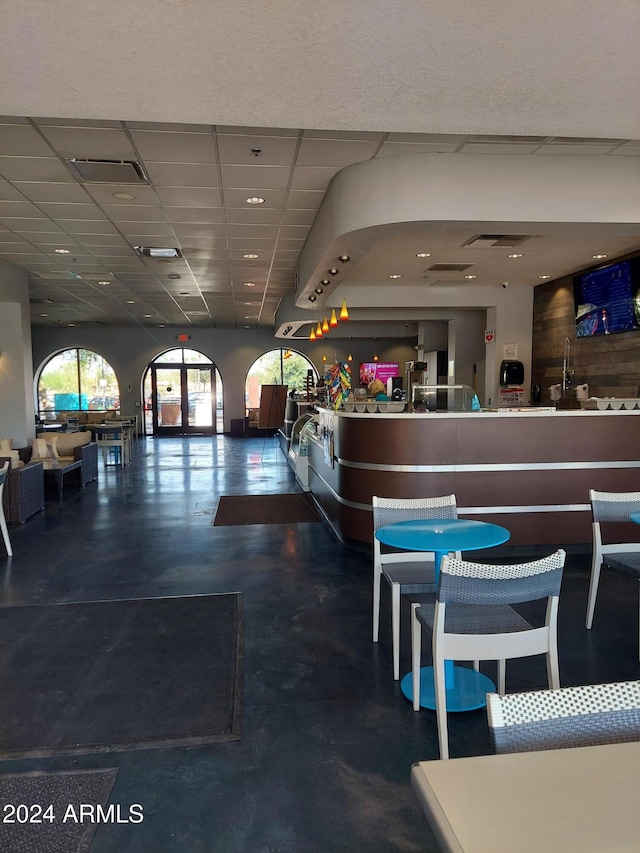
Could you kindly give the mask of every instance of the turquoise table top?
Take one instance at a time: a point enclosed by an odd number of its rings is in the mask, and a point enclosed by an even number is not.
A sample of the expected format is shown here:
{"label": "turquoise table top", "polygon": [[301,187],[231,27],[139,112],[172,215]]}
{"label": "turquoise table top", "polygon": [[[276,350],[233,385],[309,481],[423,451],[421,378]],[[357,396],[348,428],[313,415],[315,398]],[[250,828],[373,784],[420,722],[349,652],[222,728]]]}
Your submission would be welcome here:
{"label": "turquoise table top", "polygon": [[506,528],[486,522],[464,519],[434,519],[432,520],[416,520],[399,522],[379,528],[375,533],[376,538],[385,545],[413,551],[427,551],[440,552],[476,550],[501,545],[509,539],[510,533]]}
{"label": "turquoise table top", "polygon": [[636,512],[634,512],[630,514],[630,518],[634,523],[639,524],[640,524],[640,511]]}

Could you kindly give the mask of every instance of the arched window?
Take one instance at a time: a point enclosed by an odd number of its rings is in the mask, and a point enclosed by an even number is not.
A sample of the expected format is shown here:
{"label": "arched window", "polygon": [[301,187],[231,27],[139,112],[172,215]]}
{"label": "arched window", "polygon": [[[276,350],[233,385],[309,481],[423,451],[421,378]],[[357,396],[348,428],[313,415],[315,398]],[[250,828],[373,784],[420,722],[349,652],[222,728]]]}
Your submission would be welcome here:
{"label": "arched window", "polygon": [[201,434],[210,435],[223,431],[223,397],[221,376],[211,359],[199,351],[183,347],[178,347],[164,352],[155,357],[145,373],[144,384],[145,434],[161,435],[166,434]]}
{"label": "arched window", "polygon": [[111,365],[100,355],[90,350],[74,348],[62,351],[49,359],[41,369],[37,384],[38,403],[37,407],[40,418],[53,418],[61,413],[92,410],[120,410],[120,392],[119,385]]}
{"label": "arched window", "polygon": [[312,370],[315,385],[319,374],[312,362],[302,354],[288,349],[277,349],[268,352],[259,357],[251,366],[247,374],[245,389],[246,410],[260,408],[260,389],[262,385],[287,385],[289,392],[296,390],[301,393],[305,386],[305,381],[308,371]]}

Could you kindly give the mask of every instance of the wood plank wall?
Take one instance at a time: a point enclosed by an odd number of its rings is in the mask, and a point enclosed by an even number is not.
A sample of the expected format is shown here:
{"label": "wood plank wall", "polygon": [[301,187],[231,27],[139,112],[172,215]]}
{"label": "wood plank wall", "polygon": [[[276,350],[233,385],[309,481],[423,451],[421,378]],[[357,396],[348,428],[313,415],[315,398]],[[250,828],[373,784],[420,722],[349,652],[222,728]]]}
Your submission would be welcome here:
{"label": "wood plank wall", "polygon": [[587,382],[590,396],[603,397],[640,397],[640,330],[588,338],[577,338],[575,334],[575,321],[573,293],[573,275],[537,286],[534,293],[532,344],[532,385],[540,385],[542,394],[541,405],[550,405],[550,385],[561,383],[565,336],[571,341],[570,356],[571,369],[575,370],[572,389],[567,394],[567,407],[572,407],[575,400],[575,386]]}

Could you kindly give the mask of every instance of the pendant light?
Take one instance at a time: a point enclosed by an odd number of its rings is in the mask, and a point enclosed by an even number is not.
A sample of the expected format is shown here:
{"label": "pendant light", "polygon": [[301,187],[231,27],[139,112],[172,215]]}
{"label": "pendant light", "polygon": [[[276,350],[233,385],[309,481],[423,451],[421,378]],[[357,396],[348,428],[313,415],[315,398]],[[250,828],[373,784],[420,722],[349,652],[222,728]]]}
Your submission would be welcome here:
{"label": "pendant light", "polygon": [[373,359],[374,362],[378,362],[378,355],[376,354],[374,354]]}
{"label": "pendant light", "polygon": [[353,357],[351,353],[349,353],[347,357],[347,361],[350,362],[353,360]]}
{"label": "pendant light", "polygon": [[309,336],[309,340],[311,341],[315,341],[316,339],[316,332],[314,327],[312,325],[311,330]]}
{"label": "pendant light", "polygon": [[322,328],[320,323],[319,320],[317,325],[316,332],[316,338],[322,338],[323,334]]}
{"label": "pendant light", "polygon": [[342,299],[342,305],[340,313],[340,321],[346,321],[349,319],[349,315],[347,306],[346,299]]}
{"label": "pendant light", "polygon": [[322,329],[323,333],[325,333],[329,332],[329,325],[327,316],[325,314],[322,325]]}
{"label": "pendant light", "polygon": [[329,323],[330,327],[334,327],[334,328],[338,326],[338,320],[336,314],[335,308],[333,308],[331,314],[330,322]]}

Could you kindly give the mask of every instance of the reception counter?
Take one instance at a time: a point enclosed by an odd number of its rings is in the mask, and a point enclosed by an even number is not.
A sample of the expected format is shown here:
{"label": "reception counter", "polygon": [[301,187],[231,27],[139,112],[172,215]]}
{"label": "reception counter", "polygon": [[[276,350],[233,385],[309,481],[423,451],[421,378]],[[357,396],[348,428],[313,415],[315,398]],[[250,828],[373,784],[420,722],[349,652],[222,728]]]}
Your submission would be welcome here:
{"label": "reception counter", "polygon": [[522,411],[497,412],[372,414],[321,410],[318,437],[310,445],[309,488],[338,536],[346,541],[372,543],[372,495],[407,498],[455,493],[460,516],[501,524],[511,531],[510,545],[590,544],[591,540],[590,488],[607,491],[640,491],[640,411],[544,411],[533,408]]}

